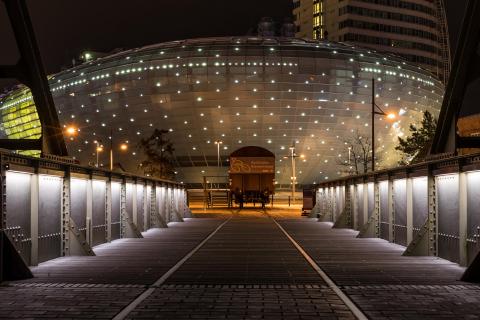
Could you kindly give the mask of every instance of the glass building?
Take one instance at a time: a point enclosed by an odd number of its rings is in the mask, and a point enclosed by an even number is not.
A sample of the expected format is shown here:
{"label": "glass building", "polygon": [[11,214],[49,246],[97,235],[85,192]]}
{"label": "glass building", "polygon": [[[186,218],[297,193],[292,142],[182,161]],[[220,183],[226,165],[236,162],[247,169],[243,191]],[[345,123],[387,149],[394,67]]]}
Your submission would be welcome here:
{"label": "glass building", "polygon": [[[287,38],[223,37],[168,42],[125,51],[93,60],[54,75],[48,80],[63,127],[76,127],[76,134],[65,139],[70,154],[84,164],[98,165],[108,167],[109,161],[108,147],[111,137],[115,161],[127,170],[136,171],[144,157],[137,147],[141,138],[149,137],[155,128],[169,130],[168,137],[173,143],[178,180],[190,183],[200,183],[204,175],[226,174],[229,154],[240,147],[252,145],[266,148],[276,154],[276,182],[289,185],[292,173],[289,147],[295,144],[297,183],[306,184],[337,177],[343,173],[338,162],[346,162],[345,138],[358,132],[366,137],[370,137],[372,77],[375,81],[376,103],[387,112],[394,112],[399,115],[393,122],[379,115],[376,119],[376,152],[379,156],[378,167],[395,165],[399,158],[394,149],[398,137],[407,133],[409,124],[420,122],[424,109],[438,115],[444,89],[442,83],[427,71],[398,57],[341,43]],[[40,128],[33,101],[27,89],[20,88],[1,98],[2,130],[10,138],[39,137]],[[106,146],[101,152],[96,152],[97,142]],[[120,144],[128,144],[128,150],[120,150]]]}

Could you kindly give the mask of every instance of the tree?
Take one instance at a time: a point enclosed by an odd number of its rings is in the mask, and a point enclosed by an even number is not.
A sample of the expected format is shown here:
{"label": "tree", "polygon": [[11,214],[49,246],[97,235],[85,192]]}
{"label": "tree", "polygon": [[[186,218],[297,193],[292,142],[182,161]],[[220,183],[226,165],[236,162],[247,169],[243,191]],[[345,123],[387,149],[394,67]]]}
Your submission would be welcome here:
{"label": "tree", "polygon": [[175,150],[171,141],[166,136],[169,132],[168,130],[160,129],[155,129],[151,136],[147,138],[142,138],[139,144],[139,148],[142,150],[146,157],[146,159],[140,163],[139,168],[143,171],[145,175],[168,179],[173,179],[174,177],[173,153]]}
{"label": "tree", "polygon": [[343,173],[350,174],[348,175],[356,174],[360,174],[368,172],[372,159],[371,147],[372,147],[370,139],[362,135],[357,129],[350,137],[346,137],[343,141],[343,149],[337,159],[337,164],[344,167]]}
{"label": "tree", "polygon": [[398,137],[398,145],[394,148],[402,153],[402,158],[399,162],[399,164],[404,165],[421,162],[425,160],[431,146],[437,125],[437,121],[430,112],[426,110],[423,115],[421,126],[417,128],[414,124],[411,124],[409,128],[410,134],[406,139]]}

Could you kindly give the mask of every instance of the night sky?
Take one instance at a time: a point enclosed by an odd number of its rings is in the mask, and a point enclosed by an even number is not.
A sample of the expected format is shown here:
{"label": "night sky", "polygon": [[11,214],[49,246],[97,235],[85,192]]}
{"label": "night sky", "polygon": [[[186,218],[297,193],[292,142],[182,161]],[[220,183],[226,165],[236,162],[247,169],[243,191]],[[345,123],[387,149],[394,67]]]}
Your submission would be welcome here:
{"label": "night sky", "polygon": [[[52,0],[27,0],[31,17],[44,63],[48,73],[58,72],[63,67],[71,65],[71,60],[85,49],[108,52],[116,48],[130,48],[167,41],[198,37],[244,35],[255,32],[256,25],[260,18],[266,16],[273,17],[279,24],[287,17],[291,17],[292,0],[244,0],[240,1],[226,0],[153,0],[122,1],[116,0],[86,0],[78,1]],[[17,59],[15,43],[2,2],[0,2],[0,38],[2,42],[2,49],[0,53],[0,64],[13,64]],[[466,0],[445,0],[446,4],[453,51]],[[6,83],[0,80],[0,88]]]}

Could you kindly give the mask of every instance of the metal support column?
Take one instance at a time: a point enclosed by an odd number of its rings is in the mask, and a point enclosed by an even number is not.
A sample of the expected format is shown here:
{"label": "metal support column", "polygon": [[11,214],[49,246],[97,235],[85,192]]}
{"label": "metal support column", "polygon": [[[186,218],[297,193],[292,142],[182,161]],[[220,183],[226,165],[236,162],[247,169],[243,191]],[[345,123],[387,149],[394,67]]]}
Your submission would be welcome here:
{"label": "metal support column", "polygon": [[[66,170],[62,185],[62,232],[62,256],[87,255],[91,256],[95,255],[90,245],[79,230],[71,216],[71,179],[70,172]],[[88,183],[87,185],[87,193],[88,191]],[[88,231],[88,224],[87,226],[87,233]]]}
{"label": "metal support column", "polygon": [[110,177],[109,179],[104,186],[106,186],[105,195],[105,232],[106,232],[105,236],[106,242],[110,242],[112,238],[112,224],[111,226],[112,220],[112,182]]}
{"label": "metal support column", "polygon": [[468,225],[467,224],[467,177],[465,172],[460,172],[459,175],[459,237],[459,258],[460,256],[459,264],[464,267],[468,265],[467,242]]}
{"label": "metal support column", "polygon": [[334,222],[335,222],[336,218],[337,202],[336,191],[336,187],[332,187],[330,188],[331,194],[331,221]]}
{"label": "metal support column", "polygon": [[351,187],[352,189],[352,200],[353,214],[352,212],[353,228],[354,230],[358,230],[358,208],[357,195],[358,191],[357,186],[354,181]]}
{"label": "metal support column", "polygon": [[127,221],[126,198],[126,183],[125,179],[124,179],[121,184],[120,191],[120,238],[125,238],[127,233]]}
{"label": "metal support column", "polygon": [[138,227],[138,217],[137,198],[137,182],[135,181],[132,186],[132,219],[133,219],[132,223],[136,226]]}
{"label": "metal support column", "polygon": [[388,211],[389,231],[388,229],[389,235],[388,234],[389,239],[388,240],[393,243],[395,242],[395,230],[394,226],[395,220],[395,212],[394,195],[395,197],[394,190],[394,185],[393,180],[389,179],[388,182],[388,201],[387,205],[388,207]]}
{"label": "metal support column", "polygon": [[413,183],[412,178],[407,178],[406,181],[406,216],[407,238],[407,245],[412,242],[413,238]]}
{"label": "metal support column", "polygon": [[93,242],[93,185],[92,178],[91,175],[87,181],[86,188],[86,239],[87,243],[91,246]]}
{"label": "metal support column", "polygon": [[148,185],[149,184],[145,183],[143,189],[142,202],[143,200],[143,213],[142,211],[143,217],[143,230],[148,230],[149,228],[149,222],[147,219],[148,215],[147,213],[149,204],[148,203],[148,193],[147,195],[148,189]]}
{"label": "metal support column", "polygon": [[[0,230],[2,230],[6,229],[7,225],[6,216],[7,212],[6,207],[6,170],[5,165],[2,160],[0,155],[0,177],[1,181],[0,190]],[[1,246],[0,249],[1,251]]]}
{"label": "metal support column", "polygon": [[150,206],[150,228],[157,226],[156,217],[158,215],[156,201],[157,203],[156,190],[156,184],[153,184],[151,187]]}
{"label": "metal support column", "polygon": [[70,225],[71,213],[70,208],[71,210],[70,179],[70,174],[67,173],[63,178],[62,191],[62,256],[70,256]]}
{"label": "metal support column", "polygon": [[[368,220],[368,185],[367,183],[363,183],[363,219],[363,223],[366,224]],[[360,228],[362,227],[364,226],[360,226]]]}
{"label": "metal support column", "polygon": [[428,255],[433,256],[437,256],[438,248],[438,243],[437,239],[438,233],[438,225],[437,216],[438,212],[437,205],[437,195],[436,178],[429,169],[428,180],[428,215],[428,241],[429,239]]}
{"label": "metal support column", "polygon": [[[38,227],[39,219],[38,221],[39,209],[39,177],[38,173],[34,173],[36,174],[31,175],[30,184],[30,220],[31,218],[30,227],[31,248],[30,259],[30,265],[34,266],[38,265]],[[68,233],[64,233],[65,238],[62,242],[63,246],[62,251],[69,249],[64,247],[68,245]],[[68,223],[69,217],[69,207],[68,208],[68,212],[64,212],[67,216],[62,217],[62,223],[65,228],[65,223]],[[65,194],[65,186],[63,191]]]}
{"label": "metal support column", "polygon": [[373,219],[374,223],[375,233],[374,232],[375,237],[380,238],[380,198],[379,183],[375,180],[373,189],[374,195],[373,193],[374,199],[374,209],[373,214],[374,218]]}

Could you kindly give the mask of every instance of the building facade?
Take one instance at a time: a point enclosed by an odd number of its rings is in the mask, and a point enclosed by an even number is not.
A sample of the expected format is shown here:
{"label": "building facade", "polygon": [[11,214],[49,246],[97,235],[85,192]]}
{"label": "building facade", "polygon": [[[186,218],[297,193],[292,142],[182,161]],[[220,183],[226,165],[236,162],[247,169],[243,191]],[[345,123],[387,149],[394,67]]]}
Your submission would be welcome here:
{"label": "building facade", "polygon": [[[394,112],[399,115],[393,122],[381,116],[376,117],[376,152],[379,157],[378,168],[396,164],[399,157],[394,149],[398,137],[407,132],[409,124],[420,122],[424,109],[438,115],[444,88],[442,83],[427,71],[400,58],[341,43],[290,38],[224,37],[170,42],[129,50],[87,62],[52,76],[49,81],[59,118],[65,128],[75,127],[75,134],[66,138],[69,154],[85,164],[109,167],[108,149],[111,137],[115,161],[128,171],[141,171],[139,164],[145,158],[137,147],[141,138],[149,137],[155,129],[164,129],[173,145],[178,181],[201,183],[205,175],[224,175],[228,167],[228,154],[244,146],[261,146],[276,155],[276,182],[289,185],[292,175],[289,147],[294,145],[297,156],[296,173],[298,183],[309,184],[340,176],[349,158],[345,145],[346,138],[357,133],[370,138],[372,79],[375,79],[375,102],[387,112]],[[26,88],[19,89],[0,99],[3,134],[8,137],[17,138],[39,137],[40,127],[31,95]],[[105,145],[102,151],[96,153],[96,140]],[[120,144],[127,144],[128,148],[120,151]]]}
{"label": "building facade", "polygon": [[293,0],[293,14],[297,30],[296,36],[300,38],[319,39],[353,43],[380,51],[392,53],[401,56],[411,63],[420,65],[429,70],[444,83],[447,81],[450,67],[450,55],[447,26],[443,0]]}

